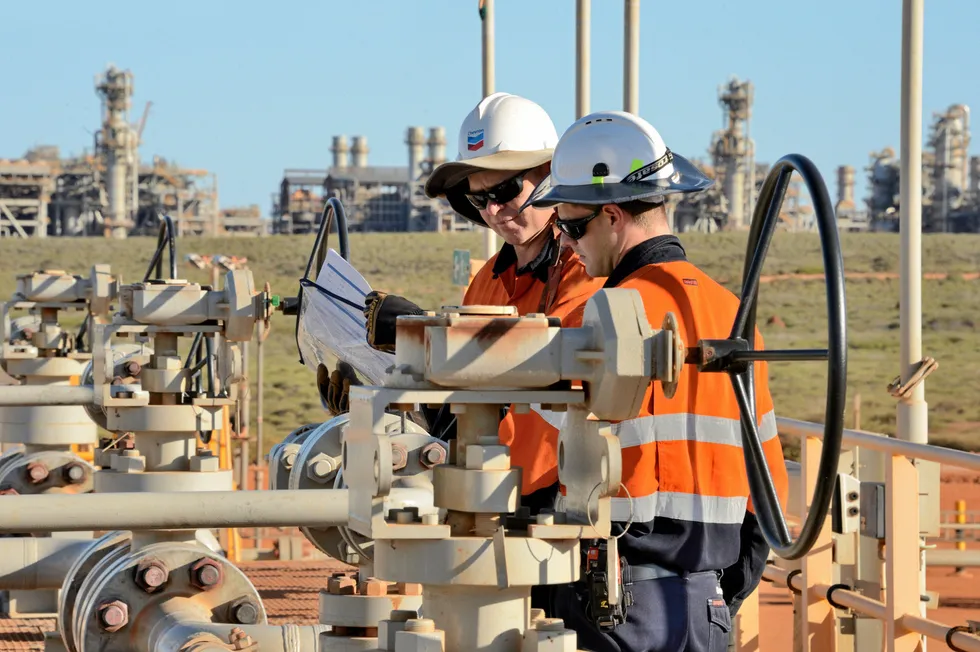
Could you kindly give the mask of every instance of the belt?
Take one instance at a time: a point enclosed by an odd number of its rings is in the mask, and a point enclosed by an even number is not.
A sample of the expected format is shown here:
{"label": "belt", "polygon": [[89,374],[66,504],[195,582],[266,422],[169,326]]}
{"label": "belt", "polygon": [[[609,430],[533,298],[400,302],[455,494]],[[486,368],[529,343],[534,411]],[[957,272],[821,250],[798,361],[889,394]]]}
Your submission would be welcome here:
{"label": "belt", "polygon": [[713,574],[717,576],[718,572],[713,570],[694,572],[677,572],[654,564],[624,565],[624,569],[628,567],[628,578],[630,582],[661,579],[673,577],[682,577],[699,575],[709,573]]}

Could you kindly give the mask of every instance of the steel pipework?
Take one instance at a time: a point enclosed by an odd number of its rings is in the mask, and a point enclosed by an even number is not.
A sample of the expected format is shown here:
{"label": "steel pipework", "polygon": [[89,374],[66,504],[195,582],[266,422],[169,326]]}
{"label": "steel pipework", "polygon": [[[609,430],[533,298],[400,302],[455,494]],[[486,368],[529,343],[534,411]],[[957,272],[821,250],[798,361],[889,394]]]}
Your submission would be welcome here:
{"label": "steel pipework", "polygon": [[342,526],[348,523],[348,490],[330,490],[312,494],[308,491],[217,491],[202,493],[180,492],[18,496],[0,497],[0,533],[107,530],[134,530],[301,526],[310,527]]}
{"label": "steel pipework", "polygon": [[74,562],[93,542],[89,539],[49,538],[24,537],[0,539],[0,590],[35,590],[60,589],[67,573]]}
{"label": "steel pipework", "polygon": [[39,406],[80,406],[93,404],[95,400],[93,387],[75,386],[16,385],[3,387],[0,391],[0,407]]}

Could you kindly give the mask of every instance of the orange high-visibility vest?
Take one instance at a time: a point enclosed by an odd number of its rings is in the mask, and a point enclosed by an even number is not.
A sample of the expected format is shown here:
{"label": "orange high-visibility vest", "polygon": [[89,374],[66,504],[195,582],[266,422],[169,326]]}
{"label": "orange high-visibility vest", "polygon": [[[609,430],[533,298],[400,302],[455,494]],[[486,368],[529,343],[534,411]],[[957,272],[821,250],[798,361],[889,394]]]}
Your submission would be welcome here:
{"label": "orange high-visibility vest", "polygon": [[[601,288],[604,278],[594,279],[586,274],[584,265],[570,249],[559,251],[558,238],[547,244],[538,260],[531,264],[534,269],[518,275],[515,251],[507,244],[482,267],[467,290],[463,305],[508,305],[516,307],[520,315],[541,312],[560,319],[563,327],[581,327],[585,305],[594,292]],[[498,433],[502,444],[510,446],[511,466],[522,468],[522,495],[528,495],[538,490],[555,485],[558,481],[556,449],[559,431],[536,413],[516,414],[510,410],[501,422]],[[549,270],[553,280],[549,285]]]}
{"label": "orange high-visibility vest", "polygon": [[[646,392],[643,411],[635,418],[611,424],[611,431],[619,437],[622,453],[624,487],[612,501],[612,520],[621,526],[631,522],[628,530],[619,541],[619,550],[631,564],[652,564],[689,572],[725,569],[737,561],[740,551],[740,529],[747,510],[752,510],[741,440],[740,411],[727,373],[700,373],[694,365],[685,365],[674,397],[666,398],[659,383],[652,382]],[[609,278],[619,288],[633,288],[640,292],[649,324],[658,329],[667,311],[675,313],[685,346],[694,346],[701,339],[728,339],[739,302],[734,295],[684,258],[679,242],[670,237],[680,253],[655,264],[637,264],[643,256],[633,256],[634,270],[623,277],[620,269]],[[777,435],[774,409],[768,386],[767,364],[753,363],[758,431],[780,501],[784,506],[788,495],[788,480],[780,442]],[[655,258],[656,244],[645,242],[648,259]],[[762,336],[757,332],[754,348],[763,349]]]}

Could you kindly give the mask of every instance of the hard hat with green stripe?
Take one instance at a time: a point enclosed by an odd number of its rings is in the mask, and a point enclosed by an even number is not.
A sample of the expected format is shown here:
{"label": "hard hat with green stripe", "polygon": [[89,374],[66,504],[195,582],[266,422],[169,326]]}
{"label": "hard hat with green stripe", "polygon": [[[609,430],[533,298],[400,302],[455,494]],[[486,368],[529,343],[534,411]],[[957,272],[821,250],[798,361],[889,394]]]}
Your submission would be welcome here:
{"label": "hard hat with green stripe", "polygon": [[525,206],[546,207],[562,203],[597,205],[641,200],[657,203],[666,195],[703,191],[714,184],[713,180],[706,176],[689,161],[668,149],[656,129],[641,117],[622,111],[601,111],[580,118],[567,129],[557,143],[551,165],[551,173],[532,193]]}

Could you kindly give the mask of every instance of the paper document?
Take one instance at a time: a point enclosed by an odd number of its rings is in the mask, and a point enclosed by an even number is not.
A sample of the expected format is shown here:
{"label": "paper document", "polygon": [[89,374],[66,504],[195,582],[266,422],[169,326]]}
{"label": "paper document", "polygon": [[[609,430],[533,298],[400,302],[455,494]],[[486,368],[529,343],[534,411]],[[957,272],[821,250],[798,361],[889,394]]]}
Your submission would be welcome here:
{"label": "paper document", "polygon": [[394,365],[395,355],[375,350],[367,344],[366,321],[363,312],[366,296],[372,289],[363,276],[333,249],[329,249],[315,282],[304,286],[297,339],[305,364],[315,371],[321,362],[331,371],[335,368],[336,360],[342,360],[350,364],[368,384],[381,385],[387,369]]}

